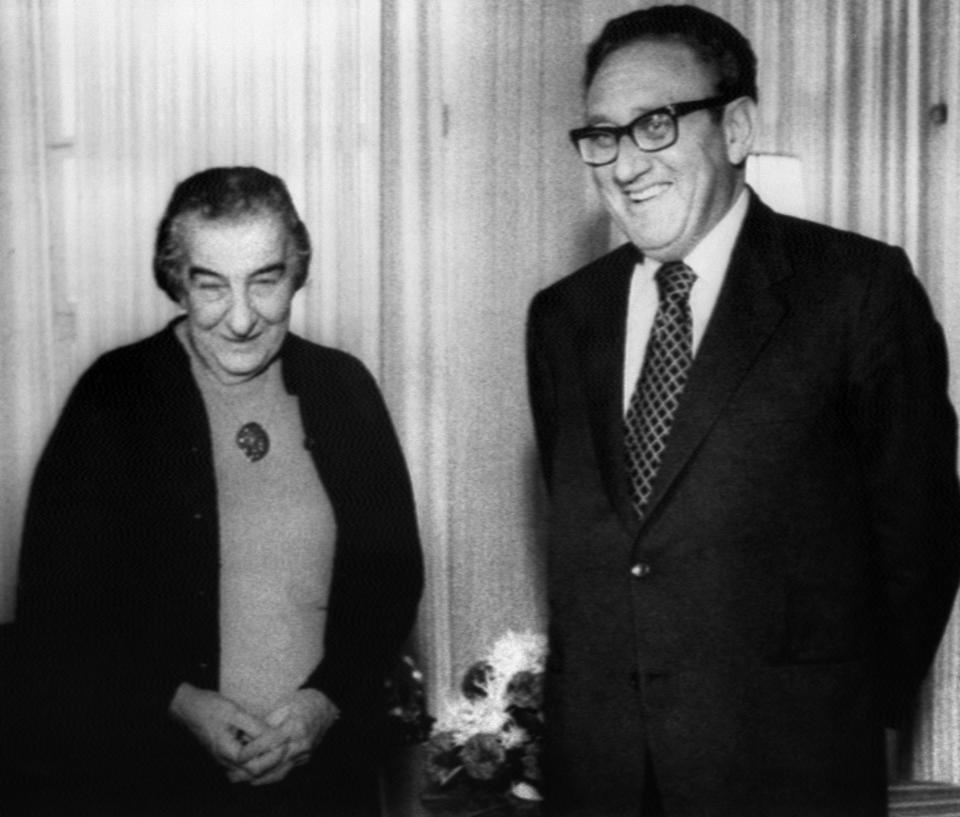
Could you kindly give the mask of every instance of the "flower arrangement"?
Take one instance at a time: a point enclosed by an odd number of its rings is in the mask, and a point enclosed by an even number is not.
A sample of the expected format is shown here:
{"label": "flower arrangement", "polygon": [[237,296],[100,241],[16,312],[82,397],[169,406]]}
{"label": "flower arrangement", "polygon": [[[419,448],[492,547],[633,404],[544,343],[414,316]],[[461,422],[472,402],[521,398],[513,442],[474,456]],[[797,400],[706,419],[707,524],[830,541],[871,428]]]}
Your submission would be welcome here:
{"label": "flower arrangement", "polygon": [[540,801],[540,772],[539,757],[543,728],[542,689],[547,646],[545,635],[509,632],[495,643],[489,655],[471,665],[465,673],[459,693],[446,701],[426,748],[426,774],[434,792],[448,792],[508,794],[525,801]]}

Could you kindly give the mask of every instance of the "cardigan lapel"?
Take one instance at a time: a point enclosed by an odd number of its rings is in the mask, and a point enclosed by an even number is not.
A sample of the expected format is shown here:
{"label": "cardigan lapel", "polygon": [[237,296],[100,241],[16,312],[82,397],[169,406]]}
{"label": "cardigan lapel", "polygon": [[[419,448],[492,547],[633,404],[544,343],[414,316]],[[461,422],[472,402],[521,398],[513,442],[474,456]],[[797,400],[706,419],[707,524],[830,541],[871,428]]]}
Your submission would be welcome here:
{"label": "cardigan lapel", "polygon": [[158,386],[158,397],[175,394],[184,407],[182,411],[163,416],[168,426],[166,433],[186,447],[202,450],[212,469],[212,452],[209,421],[201,393],[191,370],[190,354],[177,337],[177,325],[187,320],[184,314],[171,319],[163,331],[154,336],[153,357],[157,375],[154,381]]}
{"label": "cardigan lapel", "polygon": [[[288,331],[280,352],[283,368],[284,385],[288,393],[297,397],[304,434],[304,446],[311,452],[324,449],[336,432],[326,426],[339,414],[336,400],[317,378],[316,371],[312,375],[306,371],[304,366],[306,358],[303,339]],[[333,457],[321,456],[319,460],[323,462],[324,468],[321,478],[327,477],[326,470],[338,464]],[[315,462],[319,459],[315,455]]]}
{"label": "cardigan lapel", "polygon": [[643,526],[656,516],[658,508],[722,412],[729,399],[752,366],[785,314],[786,308],[774,286],[776,281],[790,274],[790,265],[782,249],[775,214],[753,195],[747,215],[731,259],[730,265],[709,325],[691,369],[644,519]]}

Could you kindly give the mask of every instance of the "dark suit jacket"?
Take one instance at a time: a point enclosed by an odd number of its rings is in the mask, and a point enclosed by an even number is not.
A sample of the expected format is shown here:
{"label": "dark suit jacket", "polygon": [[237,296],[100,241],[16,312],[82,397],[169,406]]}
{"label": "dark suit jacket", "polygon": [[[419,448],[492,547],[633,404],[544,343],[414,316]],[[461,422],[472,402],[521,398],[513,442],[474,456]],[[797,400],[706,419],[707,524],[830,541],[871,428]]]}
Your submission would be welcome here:
{"label": "dark suit jacket", "polygon": [[[166,710],[181,681],[214,690],[218,685],[218,515],[210,433],[201,397],[171,325],[156,335],[103,356],[78,381],[39,463],[32,487],[23,538],[16,624],[23,651],[26,739],[34,744],[36,762],[69,773],[98,775],[116,768],[134,774],[152,764],[177,764],[184,729],[172,724]],[[361,363],[343,352],[315,345],[290,334],[281,349],[286,388],[299,397],[304,437],[336,513],[337,535],[323,660],[305,683],[326,693],[341,708],[340,733],[369,734],[376,716],[384,714],[380,700],[384,679],[413,623],[422,586],[422,561],[411,488],[404,460],[379,390]]]}
{"label": "dark suit jacket", "polygon": [[695,358],[644,523],[637,523],[629,504],[622,439],[622,372],[628,285],[637,252],[626,245],[537,294],[530,310],[528,347],[531,401],[550,500],[548,578],[552,651],[548,674],[548,786],[552,813],[635,814],[648,752],[670,815],[882,815],[884,811],[883,722],[896,722],[928,668],[951,608],[960,565],[960,496],[956,475],[956,422],[946,394],[947,372],[943,335],[902,251],[862,237],[776,214],[753,197],[709,326]]}

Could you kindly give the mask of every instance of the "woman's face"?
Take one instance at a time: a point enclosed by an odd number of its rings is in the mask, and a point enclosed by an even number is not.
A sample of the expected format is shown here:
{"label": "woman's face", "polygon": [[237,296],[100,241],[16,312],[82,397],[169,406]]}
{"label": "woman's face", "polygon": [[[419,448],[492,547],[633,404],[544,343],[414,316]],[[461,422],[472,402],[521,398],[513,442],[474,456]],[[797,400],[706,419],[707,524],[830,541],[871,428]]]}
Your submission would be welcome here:
{"label": "woman's face", "polygon": [[262,372],[277,355],[288,330],[291,302],[296,290],[294,257],[288,250],[288,234],[280,219],[273,214],[255,214],[234,219],[207,220],[195,215],[187,216],[181,226],[186,261],[180,302],[187,313],[188,337],[202,361],[222,383],[247,381]]}

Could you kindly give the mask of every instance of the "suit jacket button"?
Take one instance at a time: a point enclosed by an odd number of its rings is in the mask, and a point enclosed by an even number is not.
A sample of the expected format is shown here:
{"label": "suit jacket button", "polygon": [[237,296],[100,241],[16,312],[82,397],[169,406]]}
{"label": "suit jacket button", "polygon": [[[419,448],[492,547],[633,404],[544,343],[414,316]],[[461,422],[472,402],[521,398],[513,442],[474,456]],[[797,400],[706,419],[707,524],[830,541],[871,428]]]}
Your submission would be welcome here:
{"label": "suit jacket button", "polygon": [[638,562],[631,567],[631,574],[636,578],[646,578],[652,571],[651,565],[645,562]]}

